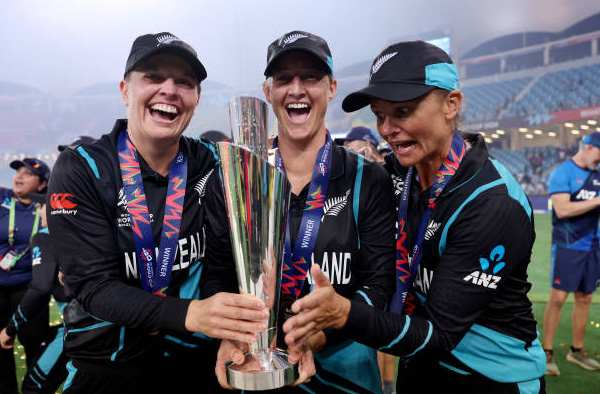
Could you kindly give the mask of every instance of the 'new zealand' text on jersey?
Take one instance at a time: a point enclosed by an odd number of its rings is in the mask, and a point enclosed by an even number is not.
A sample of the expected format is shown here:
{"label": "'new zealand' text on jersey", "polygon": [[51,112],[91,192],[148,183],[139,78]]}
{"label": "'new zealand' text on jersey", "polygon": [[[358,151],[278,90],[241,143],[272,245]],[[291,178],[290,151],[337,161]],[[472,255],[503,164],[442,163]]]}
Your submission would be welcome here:
{"label": "'new zealand' text on jersey", "polygon": [[[600,215],[600,209],[598,207],[581,215],[559,219],[553,209],[553,222],[552,243],[557,246],[580,251],[590,251],[593,247],[598,245],[598,223]],[[549,195],[564,193],[568,193],[572,202],[584,201],[597,197],[600,190],[600,172],[592,171],[579,167],[573,160],[568,160],[555,169],[549,177],[548,190]]]}
{"label": "'new zealand' text on jersey", "polygon": [[[385,352],[408,358],[415,358],[444,367],[447,372],[467,375],[475,374],[497,382],[522,382],[540,378],[545,372],[545,357],[537,337],[535,321],[527,294],[531,286],[527,281],[527,269],[535,236],[531,205],[520,187],[504,166],[489,158],[482,137],[467,134],[465,138],[471,145],[458,170],[437,200],[429,221],[422,249],[422,259],[411,292],[416,299],[416,308],[411,316],[379,312],[353,302],[345,331],[355,339]],[[408,235],[413,241],[429,192],[421,191],[417,179],[412,179],[409,206]],[[404,179],[407,169],[400,166],[393,156],[388,156],[387,168],[397,177]],[[395,181],[397,187],[403,187],[404,182]]]}
{"label": "'new zealand' text on jersey", "polygon": [[[180,147],[188,159],[188,173],[180,233],[166,298],[142,291],[134,240],[131,229],[137,225],[130,219],[125,200],[117,150],[118,133],[126,128],[126,121],[119,120],[111,133],[90,144],[67,149],[59,157],[55,166],[49,192],[48,219],[56,254],[66,275],[68,291],[76,298],[65,309],[66,334],[65,347],[70,357],[88,362],[116,365],[132,362],[146,364],[163,355],[165,343],[175,343],[186,349],[199,349],[205,339],[200,333],[193,335],[185,330],[185,317],[190,300],[200,297],[200,277],[207,260],[226,262],[232,260],[227,217],[220,190],[215,194],[210,183],[218,180],[216,162],[213,152],[203,143],[184,137],[180,141]],[[168,179],[152,171],[140,156],[140,166],[156,247],[160,243]],[[230,288],[237,289],[234,283]]]}

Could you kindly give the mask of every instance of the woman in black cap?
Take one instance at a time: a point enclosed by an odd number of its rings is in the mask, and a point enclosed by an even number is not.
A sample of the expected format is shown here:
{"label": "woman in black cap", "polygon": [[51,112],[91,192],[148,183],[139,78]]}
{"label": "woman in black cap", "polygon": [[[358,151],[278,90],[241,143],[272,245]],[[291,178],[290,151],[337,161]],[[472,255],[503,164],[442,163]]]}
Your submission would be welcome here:
{"label": "woman in black cap", "polygon": [[457,118],[462,101],[457,70],[449,56],[436,46],[421,41],[397,43],[385,49],[373,62],[367,87],[346,97],[343,102],[344,111],[354,111],[369,104],[376,117],[378,132],[389,144],[394,154],[387,157],[387,167],[394,178],[398,198],[397,269],[396,292],[389,313],[370,308],[337,295],[319,270],[313,266],[316,290],[293,305],[293,311],[299,314],[285,323],[286,342],[295,343],[316,330],[334,327],[360,342],[403,358],[397,382],[398,391],[404,393],[544,393],[545,357],[538,339],[530,301],[526,298],[530,287],[526,273],[535,236],[531,204],[507,169],[489,156],[482,138],[478,135],[461,135],[457,129]]}
{"label": "woman in black cap", "polygon": [[[334,98],[337,90],[337,81],[333,76],[333,62],[327,42],[322,38],[311,33],[302,31],[293,31],[283,35],[268,47],[263,91],[278,120],[275,160],[277,167],[286,174],[292,188],[285,253],[279,318],[282,322],[291,316],[291,305],[296,299],[309,294],[312,288],[312,278],[308,273],[311,265],[319,265],[332,281],[334,287],[346,300],[351,299],[369,308],[385,309],[391,297],[394,277],[394,256],[393,239],[395,207],[391,180],[381,166],[335,144],[326,126],[325,117],[329,102]],[[294,388],[286,387],[274,391],[280,393],[381,393],[381,382],[377,360],[376,351],[348,338],[342,331],[326,329],[315,333],[307,342],[314,354],[316,373],[310,382]],[[220,364],[220,373],[224,382],[224,367]],[[280,345],[284,347],[283,337],[279,335]]]}
{"label": "woman in black cap", "polygon": [[[41,227],[40,218],[41,206],[31,201],[29,194],[46,191],[50,170],[44,162],[35,158],[25,158],[10,163],[11,168],[16,170],[12,183],[13,189],[0,188],[0,320],[0,326],[5,327],[9,319],[14,313],[32,278],[32,267],[31,254],[28,248],[31,239]],[[30,323],[27,328],[19,332],[18,337],[25,349],[26,359],[28,363],[33,359],[44,337],[48,323],[48,307],[46,306]],[[15,371],[14,357],[12,349],[0,349],[0,393],[18,393]]]}
{"label": "woman in black cap", "polygon": [[[119,87],[127,110],[127,120],[118,120],[111,132],[94,141],[67,147],[58,158],[49,192],[49,226],[55,252],[66,278],[66,287],[74,298],[65,309],[65,348],[71,361],[64,393],[153,393],[185,392],[191,389],[213,393],[221,391],[213,372],[218,342],[212,338],[227,338],[245,342],[256,340],[256,332],[264,330],[268,313],[259,299],[235,294],[238,290],[235,273],[223,268],[232,258],[226,212],[220,188],[217,164],[208,145],[183,136],[199,102],[201,81],[206,78],[206,72],[192,47],[172,34],[166,32],[140,36],[133,43]],[[207,283],[206,276],[215,279]],[[200,290],[206,298],[200,299]]]}

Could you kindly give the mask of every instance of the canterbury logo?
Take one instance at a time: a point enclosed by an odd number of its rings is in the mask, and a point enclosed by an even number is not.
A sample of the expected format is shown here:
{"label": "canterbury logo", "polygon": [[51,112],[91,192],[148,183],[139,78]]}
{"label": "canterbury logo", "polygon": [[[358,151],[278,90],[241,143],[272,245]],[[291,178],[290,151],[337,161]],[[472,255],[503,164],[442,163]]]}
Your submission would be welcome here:
{"label": "canterbury logo", "polygon": [[347,204],[348,197],[350,193],[350,190],[348,190],[344,196],[331,198],[326,201],[324,206],[323,215],[321,221],[327,216],[338,216],[341,211]]}
{"label": "canterbury logo", "polygon": [[390,53],[385,55],[381,57],[375,61],[372,67],[371,74],[371,76],[378,72],[381,67],[390,59],[395,56],[399,52],[393,52],[395,53]]}
{"label": "canterbury logo", "polygon": [[292,34],[284,39],[283,42],[283,47],[284,47],[289,44],[293,43],[299,39],[303,38],[307,38],[309,36],[302,34]]}
{"label": "canterbury logo", "polygon": [[175,36],[169,34],[165,34],[158,37],[157,38],[158,43],[157,46],[161,45],[162,44],[169,44],[174,41],[180,41],[178,40],[180,39]]}
{"label": "canterbury logo", "polygon": [[50,204],[52,209],[72,209],[78,206],[77,204],[69,200],[71,198],[75,198],[75,196],[69,193],[53,193],[50,198]]}

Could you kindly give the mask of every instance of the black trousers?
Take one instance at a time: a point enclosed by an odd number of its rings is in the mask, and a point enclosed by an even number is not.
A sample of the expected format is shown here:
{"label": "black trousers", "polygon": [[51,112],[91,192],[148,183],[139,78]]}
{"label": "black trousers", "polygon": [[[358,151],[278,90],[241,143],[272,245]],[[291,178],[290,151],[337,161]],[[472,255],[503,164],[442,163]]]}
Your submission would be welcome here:
{"label": "black trousers", "polygon": [[[47,305],[42,311],[30,320],[23,328],[18,330],[17,337],[20,343],[24,346],[27,364],[28,366],[35,357],[47,333],[49,317],[49,311]],[[14,349],[9,349],[5,350],[0,348],[0,394],[9,394],[18,393],[18,384],[16,379],[16,375],[14,357]],[[0,286],[0,327],[4,328],[11,317],[16,310],[20,301],[27,289],[27,285],[21,285],[23,286],[11,287]]]}

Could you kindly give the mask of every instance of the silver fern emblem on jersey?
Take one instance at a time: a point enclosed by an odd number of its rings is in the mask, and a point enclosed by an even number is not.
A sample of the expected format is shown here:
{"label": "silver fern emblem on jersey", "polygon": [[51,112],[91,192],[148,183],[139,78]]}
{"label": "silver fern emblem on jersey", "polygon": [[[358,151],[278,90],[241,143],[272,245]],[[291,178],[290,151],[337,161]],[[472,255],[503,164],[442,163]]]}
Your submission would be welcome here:
{"label": "silver fern emblem on jersey", "polygon": [[122,207],[127,210],[127,201],[124,193],[124,189],[122,187],[119,191],[118,196],[117,206],[120,207]]}
{"label": "silver fern emblem on jersey", "polygon": [[303,38],[307,38],[308,36],[303,34],[295,33],[297,34],[293,34],[287,37],[283,40],[283,47],[296,41],[299,39]]}
{"label": "silver fern emblem on jersey", "polygon": [[214,171],[214,167],[203,177],[198,182],[194,187],[194,188],[198,193],[199,197],[198,202],[201,205],[202,198],[205,196],[207,182],[210,177]]}
{"label": "silver fern emblem on jersey", "polygon": [[381,67],[390,59],[396,55],[398,54],[398,52],[394,52],[385,55],[376,60],[372,67],[371,74],[371,76],[378,72]]}
{"label": "silver fern emblem on jersey", "polygon": [[398,175],[396,174],[391,174],[393,185],[395,195],[397,196],[401,194],[404,186],[404,179]]}
{"label": "silver fern emblem on jersey", "polygon": [[350,193],[350,189],[348,189],[344,196],[336,197],[326,200],[323,211],[323,215],[320,221],[324,221],[325,216],[338,216],[342,210],[347,204],[348,197]]}
{"label": "silver fern emblem on jersey", "polygon": [[169,44],[174,41],[179,41],[179,37],[178,39],[176,36],[168,34],[163,34],[165,35],[158,36],[157,39],[158,42],[157,46],[158,46],[162,44]]}
{"label": "silver fern emblem on jersey", "polygon": [[425,235],[425,240],[428,241],[435,233],[440,227],[441,225],[441,223],[434,222],[432,219],[428,224],[427,229]]}

